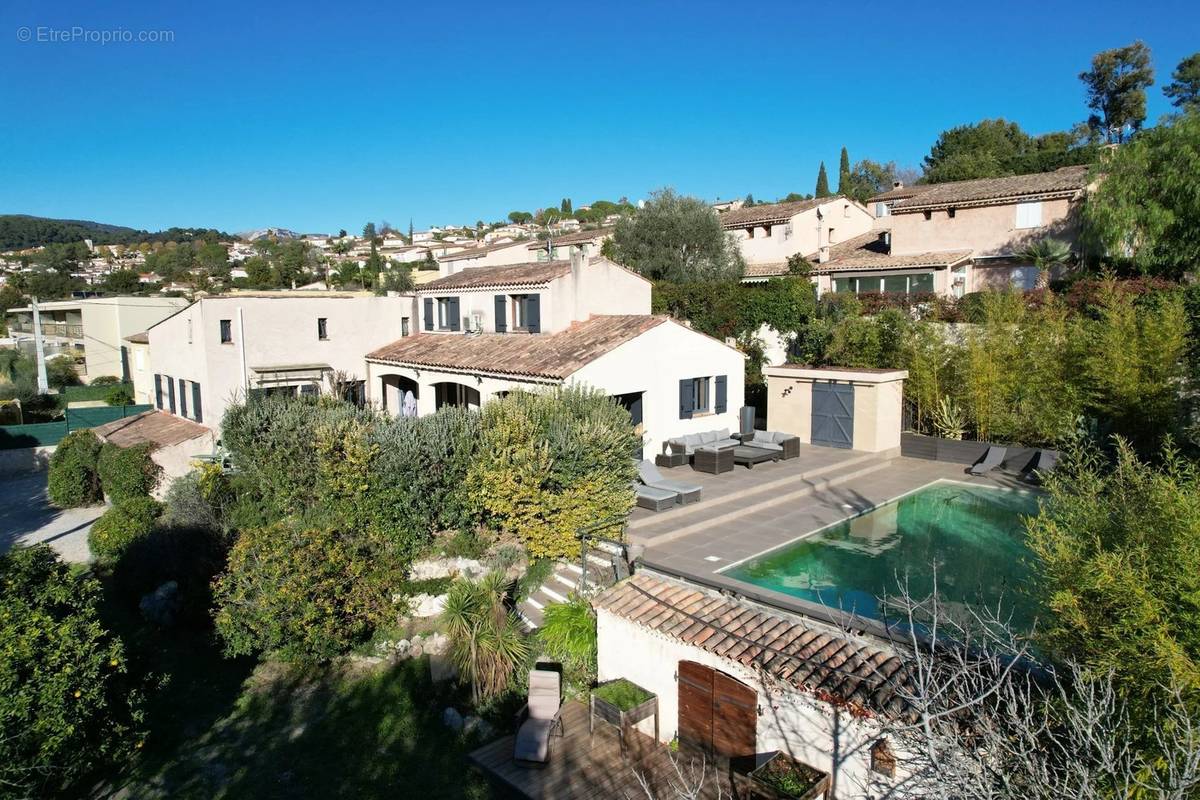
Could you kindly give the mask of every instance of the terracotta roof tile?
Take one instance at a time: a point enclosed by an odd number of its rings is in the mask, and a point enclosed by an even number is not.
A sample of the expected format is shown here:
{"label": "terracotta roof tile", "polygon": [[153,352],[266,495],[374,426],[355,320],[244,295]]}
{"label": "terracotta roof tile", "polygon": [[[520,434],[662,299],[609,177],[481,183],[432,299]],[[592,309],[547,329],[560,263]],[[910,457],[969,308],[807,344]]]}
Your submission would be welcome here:
{"label": "terracotta roof tile", "polygon": [[[606,238],[612,235],[616,227],[610,226],[597,229],[583,230],[568,234],[553,236],[552,240],[555,245],[567,245],[588,242],[601,238]],[[544,250],[546,246],[546,239],[527,244],[529,250]]]}
{"label": "terracotta roof tile", "polygon": [[910,198],[897,201],[892,207],[892,213],[896,214],[949,206],[984,205],[1002,201],[1013,201],[1024,198],[1037,198],[1071,196],[1087,186],[1089,167],[1084,165],[1061,168],[1050,172],[932,184]]}
{"label": "terracotta roof tile", "polygon": [[668,317],[647,315],[599,315],[555,334],[482,334],[478,335],[423,333],[404,338],[369,353],[365,358],[375,362],[544,378],[564,379],[595,359],[667,321]]}
{"label": "terracotta roof tile", "polygon": [[763,224],[784,222],[796,215],[839,199],[839,196],[833,196],[765,205],[748,206],[720,213],[719,218],[724,228],[729,229]]}
{"label": "terracotta roof tile", "polygon": [[744,270],[743,277],[747,278],[764,277],[774,277],[786,275],[788,272],[788,266],[786,262],[768,262],[766,263],[747,264]]}
{"label": "terracotta roof tile", "polygon": [[518,246],[524,242],[521,241],[507,241],[509,242],[498,243],[476,247],[443,256],[438,261],[448,262],[481,257],[486,255],[492,252]]}
{"label": "terracotta roof tile", "polygon": [[571,268],[570,262],[561,260],[488,267],[468,267],[456,273],[436,279],[419,287],[417,291],[422,292],[507,285],[534,285],[543,284],[569,273]]}
{"label": "terracotta roof tile", "polygon": [[869,232],[834,245],[830,249],[830,258],[826,263],[813,263],[813,273],[822,274],[846,271],[900,269],[925,267],[938,268],[951,266],[968,260],[974,251],[968,249],[915,253],[916,254],[888,255],[885,244],[880,240],[878,232]]}
{"label": "terracotta roof tile", "polygon": [[[862,709],[889,714],[905,713],[905,704],[896,691],[896,680],[907,679],[900,654],[832,630],[811,626],[799,617],[752,605],[747,602],[642,571],[600,595],[594,602],[596,607],[654,631],[762,671],[805,690],[842,699]],[[681,629],[676,618],[695,606],[692,592],[700,594],[707,600],[690,614],[693,624]],[[691,590],[681,595],[678,590],[681,586]],[[678,601],[688,597],[686,607]]]}
{"label": "terracotta roof tile", "polygon": [[92,429],[95,434],[104,441],[123,447],[146,443],[150,443],[158,447],[171,446],[212,433],[209,429],[195,422],[162,411],[152,410],[110,422]]}

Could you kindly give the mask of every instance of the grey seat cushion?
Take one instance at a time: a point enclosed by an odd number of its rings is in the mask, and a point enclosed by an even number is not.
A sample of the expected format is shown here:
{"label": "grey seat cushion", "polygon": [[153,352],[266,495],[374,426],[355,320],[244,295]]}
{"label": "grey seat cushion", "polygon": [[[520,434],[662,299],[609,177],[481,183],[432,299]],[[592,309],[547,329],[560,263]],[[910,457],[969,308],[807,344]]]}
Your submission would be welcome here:
{"label": "grey seat cushion", "polygon": [[514,759],[532,762],[546,762],[549,757],[549,743],[552,729],[555,723],[552,719],[531,719],[524,721],[517,733],[514,745]]}
{"label": "grey seat cushion", "polygon": [[719,448],[737,446],[740,442],[732,438],[728,428],[718,430],[708,431],[668,439],[668,444],[674,452],[682,452],[692,456],[698,447],[712,447]]}
{"label": "grey seat cushion", "polygon": [[678,492],[653,486],[649,486],[642,484],[635,484],[635,491],[638,496],[644,497],[655,500],[667,500],[675,497]]}

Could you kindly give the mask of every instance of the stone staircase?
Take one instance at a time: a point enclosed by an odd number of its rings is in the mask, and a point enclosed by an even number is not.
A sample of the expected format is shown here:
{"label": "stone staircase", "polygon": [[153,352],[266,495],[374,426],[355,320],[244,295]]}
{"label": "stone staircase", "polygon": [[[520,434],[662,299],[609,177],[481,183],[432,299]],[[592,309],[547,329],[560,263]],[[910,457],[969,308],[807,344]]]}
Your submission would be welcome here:
{"label": "stone staircase", "polygon": [[582,587],[583,571],[579,561],[560,561],[556,563],[554,570],[545,583],[518,604],[516,610],[519,617],[527,629],[532,631],[541,627],[544,609],[551,604],[566,602],[571,594],[581,592],[589,596],[612,586],[617,581],[612,562],[612,554],[608,549],[592,548],[586,554],[588,560],[586,582]]}

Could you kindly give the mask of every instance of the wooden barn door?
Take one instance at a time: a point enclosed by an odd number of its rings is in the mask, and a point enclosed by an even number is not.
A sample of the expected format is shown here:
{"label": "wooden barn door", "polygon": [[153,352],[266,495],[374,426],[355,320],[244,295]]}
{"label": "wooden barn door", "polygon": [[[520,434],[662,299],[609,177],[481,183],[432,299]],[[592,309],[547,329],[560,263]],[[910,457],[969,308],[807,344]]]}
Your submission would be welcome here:
{"label": "wooden barn door", "polygon": [[690,661],[680,661],[678,667],[678,693],[679,707],[678,736],[681,743],[720,757],[730,758],[754,755],[756,751],[757,696],[754,690],[724,673]]}

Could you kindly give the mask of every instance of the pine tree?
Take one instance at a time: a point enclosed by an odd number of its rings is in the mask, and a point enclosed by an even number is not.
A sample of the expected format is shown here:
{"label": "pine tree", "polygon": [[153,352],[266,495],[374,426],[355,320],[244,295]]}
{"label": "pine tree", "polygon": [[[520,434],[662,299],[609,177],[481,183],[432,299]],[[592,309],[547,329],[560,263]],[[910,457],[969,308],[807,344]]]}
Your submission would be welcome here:
{"label": "pine tree", "polygon": [[847,148],[843,146],[841,150],[839,172],[839,176],[838,193],[844,195],[849,191],[851,168]]}
{"label": "pine tree", "polygon": [[413,242],[414,229],[413,226],[412,218],[410,218],[410,222],[408,228],[408,243],[411,245]]}
{"label": "pine tree", "polygon": [[815,190],[815,197],[820,198],[832,196],[829,189],[826,168],[823,161],[820,164]]}

